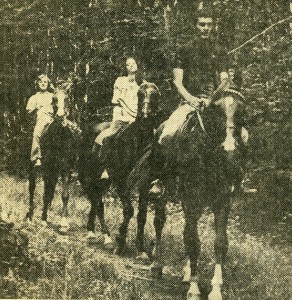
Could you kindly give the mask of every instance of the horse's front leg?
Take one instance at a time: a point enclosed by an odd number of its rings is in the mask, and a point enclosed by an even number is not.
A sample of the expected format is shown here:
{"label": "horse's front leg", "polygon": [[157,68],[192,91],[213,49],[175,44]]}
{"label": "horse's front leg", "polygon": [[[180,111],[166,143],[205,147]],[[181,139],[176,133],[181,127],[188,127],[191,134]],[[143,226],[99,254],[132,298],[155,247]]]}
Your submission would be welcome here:
{"label": "horse's front leg", "polygon": [[126,237],[130,220],[133,217],[134,213],[134,209],[131,202],[130,195],[129,191],[124,191],[124,189],[118,188],[117,191],[121,200],[123,208],[123,221],[121,224],[119,228],[119,234],[116,241],[117,241],[117,246],[115,250],[116,255],[117,254],[121,254],[124,252],[126,244]]}
{"label": "horse's front leg", "polygon": [[165,197],[161,197],[163,198],[158,198],[154,200],[155,202],[154,206],[155,210],[154,224],[156,236],[155,246],[153,250],[153,256],[154,260],[151,266],[151,273],[153,277],[160,278],[162,275],[162,270],[163,266],[161,248],[162,231],[166,220],[166,215],[165,211],[166,201]]}
{"label": "horse's front leg", "polygon": [[47,224],[47,216],[48,210],[51,205],[54,195],[55,189],[57,182],[58,178],[57,173],[51,172],[45,173],[45,169],[44,172],[44,190],[43,203],[42,222],[45,227]]}
{"label": "horse's front leg", "polygon": [[201,214],[200,208],[194,203],[194,199],[200,199],[193,196],[191,197],[185,194],[182,200],[183,208],[185,217],[184,240],[186,255],[188,258],[187,264],[184,269],[184,275],[183,282],[189,282],[190,286],[187,295],[187,300],[200,300],[200,292],[198,286],[198,279],[197,260],[200,253],[201,247],[200,239],[199,238],[197,224]]}
{"label": "horse's front leg", "polygon": [[35,205],[34,207],[34,194],[36,186],[36,176],[35,169],[33,163],[30,163],[29,176],[29,210],[26,215],[26,218],[32,221]]}
{"label": "horse's front leg", "polygon": [[66,171],[61,172],[62,184],[62,201],[63,205],[62,210],[62,218],[60,224],[60,231],[61,233],[65,233],[68,231],[69,227],[69,223],[67,219],[68,215],[68,208],[69,194],[69,190],[70,172],[68,168]]}
{"label": "horse's front leg", "polygon": [[144,242],[144,228],[146,223],[147,217],[148,198],[149,190],[148,186],[145,188],[141,188],[139,192],[139,201],[137,219],[137,227],[136,244],[137,254],[136,259],[140,260],[145,261],[145,262],[149,260],[149,257],[145,249]]}
{"label": "horse's front leg", "polygon": [[221,291],[221,287],[223,283],[222,268],[222,264],[225,257],[227,253],[228,249],[227,226],[230,209],[230,197],[227,195],[223,195],[219,200],[213,210],[215,221],[215,232],[216,236],[215,239],[214,246],[216,261],[215,269],[213,278],[211,282],[212,286],[212,290],[209,296],[208,300],[221,300],[222,298]]}
{"label": "horse's front leg", "polygon": [[92,182],[88,190],[88,197],[90,201],[91,205],[87,226],[88,233],[87,237],[90,242],[95,240],[96,238],[94,231],[95,231],[95,219],[97,214],[100,224],[101,228],[101,232],[103,236],[104,240],[104,246],[108,249],[112,249],[113,243],[110,233],[105,221],[104,210],[103,196],[104,192],[109,185],[109,183],[99,179],[97,179],[96,182]]}

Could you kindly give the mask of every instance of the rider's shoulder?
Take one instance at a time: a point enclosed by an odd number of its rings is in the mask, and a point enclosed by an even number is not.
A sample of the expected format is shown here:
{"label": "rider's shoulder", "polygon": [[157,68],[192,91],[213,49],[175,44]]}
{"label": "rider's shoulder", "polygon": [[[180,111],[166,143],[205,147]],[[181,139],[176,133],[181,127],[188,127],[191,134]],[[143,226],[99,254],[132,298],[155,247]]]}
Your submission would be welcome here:
{"label": "rider's shoulder", "polygon": [[127,76],[121,76],[117,77],[116,81],[126,81],[127,80]]}
{"label": "rider's shoulder", "polygon": [[121,76],[117,77],[116,82],[115,80],[115,85],[125,84],[127,81],[127,76]]}
{"label": "rider's shoulder", "polygon": [[36,100],[46,97],[52,97],[54,94],[48,91],[42,92],[39,91],[37,92],[31,96],[30,96],[29,100]]}

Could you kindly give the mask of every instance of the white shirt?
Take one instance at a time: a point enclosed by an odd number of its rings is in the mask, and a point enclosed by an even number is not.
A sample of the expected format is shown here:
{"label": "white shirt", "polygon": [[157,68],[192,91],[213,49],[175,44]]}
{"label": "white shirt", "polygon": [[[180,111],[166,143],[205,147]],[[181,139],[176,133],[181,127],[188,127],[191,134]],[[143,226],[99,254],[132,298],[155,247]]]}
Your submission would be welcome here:
{"label": "white shirt", "polygon": [[35,110],[37,110],[37,119],[41,119],[43,115],[48,115],[52,116],[53,114],[53,109],[52,105],[53,93],[51,93],[47,91],[43,92],[38,92],[34,95],[30,97],[27,104],[26,109],[28,113],[32,113]]}
{"label": "white shirt", "polygon": [[134,122],[137,115],[138,105],[138,97],[137,95],[139,87],[135,80],[129,82],[129,78],[126,76],[118,77],[114,85],[114,91],[112,101],[113,104],[120,104],[114,108],[113,121],[119,120],[126,122]]}

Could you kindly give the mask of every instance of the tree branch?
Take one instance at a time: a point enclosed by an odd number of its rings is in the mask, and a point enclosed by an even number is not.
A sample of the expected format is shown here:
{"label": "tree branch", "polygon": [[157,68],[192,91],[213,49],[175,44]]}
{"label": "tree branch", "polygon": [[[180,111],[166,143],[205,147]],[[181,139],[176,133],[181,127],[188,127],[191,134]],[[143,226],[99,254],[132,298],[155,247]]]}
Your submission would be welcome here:
{"label": "tree branch", "polygon": [[264,34],[268,31],[274,27],[291,19],[292,19],[292,16],[289,17],[284,19],[283,19],[271,25],[261,32],[257,34],[245,42],[241,45],[229,51],[228,54],[231,54],[235,52],[243,47],[254,40],[258,37]]}

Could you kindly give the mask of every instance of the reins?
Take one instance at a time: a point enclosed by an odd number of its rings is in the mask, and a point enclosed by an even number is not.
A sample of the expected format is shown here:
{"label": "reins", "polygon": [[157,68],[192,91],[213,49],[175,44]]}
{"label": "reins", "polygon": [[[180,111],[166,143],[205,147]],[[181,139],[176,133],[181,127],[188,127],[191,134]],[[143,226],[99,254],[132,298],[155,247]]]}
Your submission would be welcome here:
{"label": "reins", "polygon": [[[240,97],[243,102],[245,102],[245,98],[243,95],[243,94],[236,90],[231,88],[226,88],[227,84],[228,83],[223,83],[216,89],[211,97],[213,99],[217,98],[220,93],[222,94],[222,98],[225,94],[237,95],[236,96]],[[205,134],[209,137],[210,137],[208,133],[205,128],[202,117],[199,110],[196,110],[198,120],[201,128]]]}

